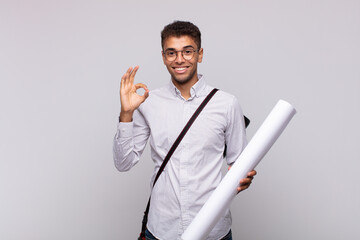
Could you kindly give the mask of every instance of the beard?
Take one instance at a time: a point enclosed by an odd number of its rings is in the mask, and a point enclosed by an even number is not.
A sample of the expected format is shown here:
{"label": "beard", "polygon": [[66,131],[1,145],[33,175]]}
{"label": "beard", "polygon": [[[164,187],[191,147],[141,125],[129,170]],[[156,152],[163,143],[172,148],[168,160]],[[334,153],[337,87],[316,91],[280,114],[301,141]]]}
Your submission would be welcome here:
{"label": "beard", "polygon": [[189,76],[185,76],[181,78],[176,77],[174,73],[172,73],[170,74],[173,81],[174,81],[180,85],[186,84],[187,83],[194,78],[195,75],[197,71],[197,68],[195,68],[187,75]]}

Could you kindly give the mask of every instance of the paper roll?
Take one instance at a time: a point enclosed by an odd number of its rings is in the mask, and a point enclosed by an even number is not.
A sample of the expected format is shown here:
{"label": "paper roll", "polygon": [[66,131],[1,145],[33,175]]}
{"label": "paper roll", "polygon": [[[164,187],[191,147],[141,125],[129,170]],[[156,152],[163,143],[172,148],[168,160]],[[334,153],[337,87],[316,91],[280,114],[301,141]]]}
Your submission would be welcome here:
{"label": "paper roll", "polygon": [[246,178],[248,172],[254,169],[275,142],[286,127],[296,112],[296,111],[290,104],[280,99],[273,109],[253,137],[221,182],[204,205],[191,223],[182,235],[182,240],[200,240],[205,239],[222,216],[229,207],[232,200],[237,195],[237,188],[241,179]]}

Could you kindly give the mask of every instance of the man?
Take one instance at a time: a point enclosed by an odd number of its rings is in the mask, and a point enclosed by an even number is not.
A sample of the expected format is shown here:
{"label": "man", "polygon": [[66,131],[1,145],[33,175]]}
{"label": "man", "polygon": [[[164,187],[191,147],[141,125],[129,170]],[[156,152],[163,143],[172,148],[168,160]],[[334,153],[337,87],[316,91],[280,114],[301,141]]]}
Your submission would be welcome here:
{"label": "man", "polygon": [[[145,84],[134,84],[134,78],[139,67],[131,68],[122,76],[120,90],[121,108],[118,129],[114,139],[114,157],[115,165],[119,171],[127,171],[137,163],[145,147],[147,141],[150,137],[151,155],[155,165],[152,182],[164,158],[180,132],[199,105],[213,88],[207,85],[203,76],[197,73],[197,64],[202,62],[203,52],[201,45],[201,33],[195,25],[189,22],[176,21],[164,27],[161,34],[163,62],[171,76],[171,80],[167,86],[150,92]],[[246,143],[244,119],[239,103],[235,97],[222,91],[218,91],[206,106],[185,136],[169,161],[152,190],[151,201],[146,234],[146,239],[161,239],[168,240],[179,239],[184,231],[220,182],[222,177],[221,170],[224,159],[224,151],[226,143],[226,160],[229,167],[238,158]],[[231,239],[231,216],[228,210],[220,220],[209,235],[207,239]],[[247,178],[240,180],[238,192],[248,188],[256,171],[251,171]],[[136,93],[138,88],[143,88],[146,92],[141,96]]]}

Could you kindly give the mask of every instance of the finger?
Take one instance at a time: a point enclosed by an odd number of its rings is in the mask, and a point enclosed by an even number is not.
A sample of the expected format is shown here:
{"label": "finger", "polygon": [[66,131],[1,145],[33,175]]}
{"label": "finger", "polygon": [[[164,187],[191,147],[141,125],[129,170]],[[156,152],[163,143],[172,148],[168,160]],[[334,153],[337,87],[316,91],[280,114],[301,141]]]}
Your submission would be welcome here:
{"label": "finger", "polygon": [[135,83],[135,87],[136,89],[143,88],[144,90],[148,90],[147,86],[145,84],[141,83],[137,83],[136,85]]}
{"label": "finger", "polygon": [[129,67],[124,75],[124,82],[123,80],[124,85],[129,83],[129,77],[132,70],[132,67]]}
{"label": "finger", "polygon": [[143,96],[144,96],[145,100],[149,95],[149,90],[146,90]]}
{"label": "finger", "polygon": [[253,177],[258,173],[254,170],[250,171],[247,175],[249,177]]}
{"label": "finger", "polygon": [[120,87],[124,87],[124,86],[126,83],[126,77],[127,77],[126,73],[122,76],[121,80],[121,84]]}
{"label": "finger", "polygon": [[144,100],[149,96],[149,91],[146,85],[141,83],[137,83],[135,86],[136,90],[141,88],[145,90],[144,94],[141,96],[145,99]]}
{"label": "finger", "polygon": [[238,193],[245,190],[250,186],[248,185],[245,185],[237,187],[237,189]]}
{"label": "finger", "polygon": [[247,179],[242,179],[245,181],[240,181],[240,183],[238,187],[237,186],[238,191],[239,189],[242,190],[246,189],[251,185],[252,181]]}
{"label": "finger", "polygon": [[251,180],[255,177],[253,176],[248,176],[245,178],[250,179],[251,179]]}
{"label": "finger", "polygon": [[130,74],[130,82],[133,83],[135,78],[136,73],[139,68],[139,66],[135,66],[135,67]]}
{"label": "finger", "polygon": [[243,178],[245,179],[241,179],[239,183],[241,185],[246,185],[251,183],[252,182],[252,178]]}

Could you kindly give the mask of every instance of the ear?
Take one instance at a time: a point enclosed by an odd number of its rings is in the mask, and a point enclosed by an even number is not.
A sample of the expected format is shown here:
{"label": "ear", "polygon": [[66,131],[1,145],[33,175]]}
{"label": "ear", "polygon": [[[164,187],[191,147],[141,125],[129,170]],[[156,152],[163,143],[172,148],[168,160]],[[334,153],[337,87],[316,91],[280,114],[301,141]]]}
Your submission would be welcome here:
{"label": "ear", "polygon": [[203,54],[203,48],[201,48],[198,53],[199,54],[198,57],[198,63],[201,63],[202,62]]}

